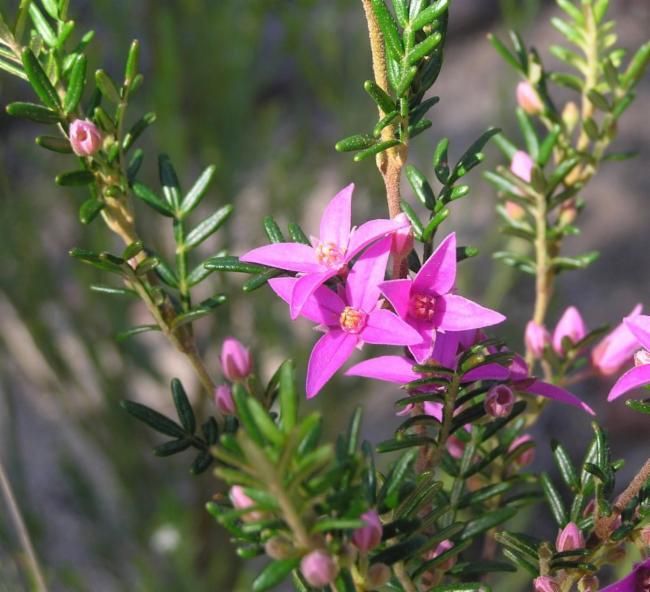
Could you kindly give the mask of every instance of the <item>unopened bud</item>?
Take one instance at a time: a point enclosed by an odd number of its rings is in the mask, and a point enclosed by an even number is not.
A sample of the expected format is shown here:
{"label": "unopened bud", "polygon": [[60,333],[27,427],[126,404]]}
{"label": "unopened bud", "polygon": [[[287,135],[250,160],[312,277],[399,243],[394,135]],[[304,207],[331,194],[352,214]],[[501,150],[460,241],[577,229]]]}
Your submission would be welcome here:
{"label": "unopened bud", "polygon": [[394,217],[394,221],[398,221],[404,223],[403,227],[393,233],[392,238],[391,253],[397,258],[402,259],[408,255],[413,249],[413,237],[412,228],[407,217],[403,212]]}
{"label": "unopened bud", "polygon": [[515,403],[515,397],[513,392],[507,385],[496,385],[491,387],[485,398],[484,405],[486,413],[496,418],[501,418],[509,416]]}
{"label": "unopened bud", "polygon": [[525,334],[525,342],[527,350],[531,352],[537,360],[542,356],[542,355],[547,344],[550,344],[550,335],[546,327],[532,320],[527,323]]}
{"label": "unopened bud", "polygon": [[[431,560],[445,553],[454,547],[454,543],[446,539],[439,543],[436,548],[432,550],[426,555],[426,559]],[[436,565],[435,569],[444,572],[449,570],[455,565],[457,558],[455,555]]]}
{"label": "unopened bud", "polygon": [[578,213],[578,210],[574,200],[569,200],[562,205],[560,209],[559,218],[559,222],[560,226],[568,226],[574,223]]}
{"label": "unopened bud", "polygon": [[540,114],[543,110],[544,106],[538,94],[531,84],[527,81],[522,81],[517,85],[516,94],[518,104],[527,114],[532,115]]}
{"label": "unopened bud", "polygon": [[[514,463],[520,467],[528,466],[534,461],[535,455],[535,451],[534,447],[530,447],[519,453],[513,460]],[[510,453],[517,449],[519,446],[528,442],[533,442],[533,438],[529,435],[525,434],[516,438],[511,444],[508,449],[508,453]]]}
{"label": "unopened bud", "polygon": [[383,526],[376,510],[371,510],[361,515],[361,519],[366,525],[355,530],[352,536],[352,541],[360,551],[366,553],[376,547],[380,544],[383,532]]}
{"label": "unopened bud", "polygon": [[369,569],[367,575],[367,582],[373,589],[382,587],[391,579],[391,570],[386,564],[380,563],[375,563]]}
{"label": "unopened bud", "polygon": [[251,374],[252,368],[252,363],[249,350],[242,345],[239,341],[233,338],[227,338],[223,344],[220,359],[224,376],[229,380],[233,382],[240,382],[246,379]]}
{"label": "unopened bud", "polygon": [[556,539],[556,548],[558,552],[562,552],[581,549],[584,548],[585,544],[584,538],[582,532],[575,523],[571,522],[564,527],[565,528],[560,530]]}
{"label": "unopened bud", "polygon": [[552,577],[548,576],[540,576],[533,581],[534,588],[534,592],[560,592],[560,588],[558,584]]}
{"label": "unopened bud", "polygon": [[318,588],[324,587],[333,582],[338,573],[338,569],[334,560],[328,553],[322,550],[315,550],[304,556],[301,561],[300,568],[302,574],[309,585]]}
{"label": "unopened bud", "polygon": [[534,162],[530,155],[523,151],[516,151],[512,158],[510,170],[515,175],[527,183],[530,183],[532,179],[532,173],[534,166]]}
{"label": "unopened bud", "polygon": [[562,119],[569,133],[573,131],[580,118],[580,113],[576,103],[571,101],[567,103],[563,111],[562,115]]}
{"label": "unopened bud", "polygon": [[86,157],[91,156],[101,149],[103,141],[102,133],[93,122],[87,119],[83,120],[77,119],[70,124],[69,131],[69,136],[70,142],[73,152],[79,156]]}
{"label": "unopened bud", "polygon": [[214,400],[219,411],[225,415],[233,415],[236,413],[236,409],[230,386],[226,385],[221,385],[216,387],[214,393]]}
{"label": "unopened bud", "polygon": [[513,201],[505,201],[505,209],[507,214],[511,219],[516,220],[522,220],[525,216],[525,209],[519,204]]}
{"label": "unopened bud", "polygon": [[[255,502],[245,493],[244,488],[238,485],[235,485],[230,489],[229,496],[234,508],[238,510],[246,510],[255,506]],[[242,515],[241,519],[246,522],[255,522],[263,519],[263,513],[256,511],[251,511]]]}

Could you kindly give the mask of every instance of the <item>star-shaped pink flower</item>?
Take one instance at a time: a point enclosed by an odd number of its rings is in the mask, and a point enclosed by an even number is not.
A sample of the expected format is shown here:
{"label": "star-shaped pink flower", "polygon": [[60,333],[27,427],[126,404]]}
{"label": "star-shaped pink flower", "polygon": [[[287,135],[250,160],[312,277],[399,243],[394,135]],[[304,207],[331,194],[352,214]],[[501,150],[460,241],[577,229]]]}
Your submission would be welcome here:
{"label": "star-shaped pink flower", "polygon": [[380,283],[380,289],[392,305],[399,316],[413,326],[421,336],[420,343],[408,347],[418,363],[423,363],[432,357],[435,339],[437,331],[461,331],[486,327],[502,322],[505,318],[502,314],[483,307],[461,296],[452,293],[456,279],[456,237],[453,233],[444,239],[433,254],[425,263],[413,279],[399,279]]}
{"label": "star-shaped pink flower", "polygon": [[644,315],[638,315],[631,317],[626,317],[623,322],[637,340],[639,349],[634,356],[635,366],[626,372],[619,378],[610,391],[608,397],[608,401],[613,401],[627,392],[634,389],[645,385],[650,384],[650,316]]}
{"label": "star-shaped pink flower", "polygon": [[380,219],[368,221],[357,228],[351,228],[351,199],[355,184],[350,184],[338,193],[327,205],[320,221],[320,236],[312,239],[312,246],[299,243],[276,243],[254,249],[240,257],[241,261],[259,264],[304,274],[295,283],[290,301],[291,319],[297,318],[306,302],[316,289],[329,279],[336,275],[346,271],[351,260],[370,244],[408,225],[408,221],[401,219],[396,220]]}
{"label": "star-shaped pink flower", "polygon": [[[325,335],[315,344],[308,363],[306,391],[308,399],[315,396],[352,354],[355,348],[365,343],[402,346],[417,343],[421,338],[414,329],[392,312],[379,306],[380,291],[377,285],[384,277],[392,239],[388,236],[366,250],[355,263],[348,275],[344,290],[339,295],[325,286],[317,287],[303,305],[300,315],[316,323],[325,330]],[[300,279],[292,278],[278,278],[268,281],[272,289],[284,300],[289,303]]]}

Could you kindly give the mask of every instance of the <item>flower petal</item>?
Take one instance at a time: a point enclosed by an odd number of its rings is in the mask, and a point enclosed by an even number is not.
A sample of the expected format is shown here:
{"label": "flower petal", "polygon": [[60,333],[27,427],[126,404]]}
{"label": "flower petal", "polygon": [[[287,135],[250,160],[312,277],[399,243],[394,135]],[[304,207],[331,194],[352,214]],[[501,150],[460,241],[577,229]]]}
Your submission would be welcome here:
{"label": "flower petal", "polygon": [[554,400],[577,407],[592,415],[596,415],[593,409],[575,395],[557,386],[537,380],[534,380],[531,384],[526,386],[524,391],[528,393],[537,395]]}
{"label": "flower petal", "polygon": [[379,287],[384,296],[386,297],[397,313],[401,318],[406,319],[408,314],[412,281],[411,279],[400,279],[396,280],[392,280],[380,283]]}
{"label": "flower petal", "polygon": [[496,363],[489,363],[470,370],[462,376],[461,381],[463,383],[468,382],[472,382],[480,380],[506,380],[510,374],[508,369]]}
{"label": "flower petal", "polygon": [[626,317],[623,321],[639,342],[646,350],[650,350],[650,316],[646,315],[640,315],[632,317]]}
{"label": "flower petal", "polygon": [[402,385],[420,378],[419,374],[413,371],[413,362],[406,358],[399,356],[382,356],[375,358],[363,361],[351,367],[345,374],[351,376],[359,376],[389,382]]}
{"label": "flower petal", "polygon": [[391,238],[387,237],[374,244],[365,251],[355,263],[347,278],[346,287],[347,302],[350,306],[369,313],[375,307],[380,295],[379,284],[384,280],[386,268],[390,252]]}
{"label": "flower petal", "polygon": [[352,231],[346,253],[346,260],[347,262],[367,246],[380,238],[385,237],[409,225],[408,220],[406,225],[398,220],[379,219],[366,222]]}
{"label": "flower petal", "polygon": [[358,342],[358,336],[347,333],[340,330],[332,330],[321,337],[315,345],[311,353],[307,369],[306,393],[308,398],[314,397],[323,387],[352,354]]}
{"label": "flower petal", "polygon": [[317,262],[314,250],[311,246],[298,243],[276,243],[257,248],[252,250],[240,257],[241,261],[250,263],[254,263],[291,271],[308,273],[321,271],[325,268]]}
{"label": "flower petal", "polygon": [[324,272],[307,274],[297,279],[292,294],[290,304],[290,317],[294,320],[301,315],[301,310],[305,307],[307,302],[317,289],[321,287],[327,280],[336,275],[336,271],[332,270],[328,270]]}
{"label": "flower petal", "polygon": [[430,360],[434,351],[434,346],[437,335],[435,330],[430,323],[414,322],[410,325],[417,330],[422,339],[421,343],[408,346],[408,348],[418,364],[423,364]]}
{"label": "flower petal", "polygon": [[642,584],[645,583],[643,579],[650,578],[650,557],[644,561],[635,565],[632,571],[624,578],[604,588],[600,588],[600,592],[639,592],[643,590]]}
{"label": "flower petal", "polygon": [[434,318],[434,324],[439,328],[443,330],[454,331],[460,331],[481,328],[494,325],[503,322],[506,317],[500,313],[484,307],[463,297],[456,295],[448,294],[440,297],[437,301],[442,303]]}
{"label": "flower petal", "polygon": [[[341,310],[345,307],[340,298],[332,291],[327,288],[323,287],[322,290],[318,290],[306,301],[299,315],[310,320],[317,324],[330,326],[337,325]],[[297,279],[288,277],[271,278],[268,283],[275,293],[286,302],[290,303]]]}
{"label": "flower petal", "polygon": [[552,344],[555,351],[559,354],[563,354],[562,340],[567,336],[574,344],[582,339],[587,333],[587,328],[582,317],[579,312],[574,306],[570,306],[566,310],[557,324],[553,333]]}
{"label": "flower petal", "polygon": [[[632,333],[625,322],[621,322],[618,326],[599,342],[593,350],[591,355],[592,363],[597,370],[603,375],[608,376],[616,373],[624,364],[630,360],[635,352],[638,348],[638,340]],[[630,320],[640,315],[642,308],[642,304],[637,304],[626,318]]]}
{"label": "flower petal", "polygon": [[462,332],[449,332],[447,333],[437,332],[433,351],[431,357],[438,365],[452,369],[456,369],[456,360]]}
{"label": "flower petal", "polygon": [[643,365],[634,367],[626,372],[619,378],[610,391],[607,400],[611,402],[627,392],[650,383],[650,364]]}
{"label": "flower petal", "polygon": [[443,240],[429,259],[424,264],[416,275],[413,282],[413,290],[419,293],[443,295],[449,293],[454,286],[456,278],[456,237],[454,232]]}
{"label": "flower petal", "polygon": [[324,243],[332,243],[337,246],[342,250],[347,248],[350,235],[351,223],[351,199],[354,188],[354,184],[350,184],[339,192],[329,203],[326,207],[323,213],[320,224],[320,241]]}
{"label": "flower petal", "polygon": [[396,314],[385,309],[377,309],[370,313],[365,327],[362,331],[360,335],[364,342],[372,344],[395,345],[413,345],[422,342],[420,334],[412,327],[404,321],[399,318]]}

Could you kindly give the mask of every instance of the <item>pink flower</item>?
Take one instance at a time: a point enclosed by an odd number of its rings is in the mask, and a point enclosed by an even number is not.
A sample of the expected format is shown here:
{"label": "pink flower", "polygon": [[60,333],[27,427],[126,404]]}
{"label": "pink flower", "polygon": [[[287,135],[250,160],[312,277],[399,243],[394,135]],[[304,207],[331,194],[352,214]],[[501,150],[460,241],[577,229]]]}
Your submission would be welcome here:
{"label": "pink flower", "polygon": [[234,338],[230,337],[224,340],[221,352],[220,360],[224,376],[229,380],[233,382],[240,382],[248,378],[252,371],[252,362],[249,350],[243,346],[244,345]]}
{"label": "pink flower", "polygon": [[355,530],[352,536],[352,541],[359,550],[365,553],[375,548],[380,544],[383,532],[383,527],[377,511],[373,509],[361,515],[361,519],[365,522],[365,526]]}
{"label": "pink flower", "polygon": [[[535,451],[534,447],[530,447],[518,454],[512,461],[520,467],[529,466],[534,461],[535,455]],[[533,442],[533,438],[527,434],[516,437],[507,449],[509,454],[516,450],[520,446],[529,442]]]}
{"label": "pink flower", "polygon": [[354,185],[350,184],[336,195],[330,202],[323,213],[320,224],[320,238],[312,238],[312,246],[299,243],[280,243],[272,244],[255,249],[240,257],[241,261],[260,264],[303,274],[295,284],[289,301],[292,320],[297,318],[306,302],[316,289],[329,279],[339,274],[345,273],[351,260],[370,244],[404,227],[404,219],[388,220],[382,219],[369,221],[357,228],[351,229],[351,201]]}
{"label": "pink flower", "polygon": [[637,348],[641,349],[634,355],[635,366],[620,377],[609,392],[608,401],[612,401],[629,391],[645,385],[650,384],[650,316],[642,315],[631,317],[625,317],[624,323],[637,340]]}
{"label": "pink flower", "polygon": [[[452,549],[454,547],[454,543],[449,540],[444,540],[439,543],[435,549],[426,554],[426,559],[429,560],[433,559]],[[448,559],[437,565],[436,569],[443,571],[447,571],[451,569],[455,564],[457,560],[457,556],[453,556]]]}
{"label": "pink flower", "polygon": [[500,418],[509,416],[515,403],[516,399],[512,391],[508,386],[503,384],[497,385],[490,388],[487,393],[484,402],[484,407],[487,414],[496,418]]}
{"label": "pink flower", "polygon": [[[256,506],[255,502],[245,493],[244,488],[238,485],[236,485],[230,488],[229,496],[235,509],[240,510],[246,510]],[[242,515],[242,520],[248,522],[255,522],[263,519],[263,513],[256,511],[252,511]]]}
{"label": "pink flower", "polygon": [[73,152],[79,156],[86,157],[91,156],[101,149],[103,141],[101,132],[93,122],[88,119],[83,120],[77,119],[70,124],[69,131],[69,136],[70,142]]}
{"label": "pink flower", "polygon": [[534,588],[534,592],[560,592],[560,588],[558,584],[552,577],[548,576],[540,576],[533,581]]}
{"label": "pink flower", "polygon": [[381,283],[380,288],[399,316],[410,324],[421,336],[420,343],[410,345],[409,349],[418,362],[423,363],[432,356],[436,331],[461,331],[480,328],[497,324],[506,318],[498,312],[483,307],[471,301],[452,293],[456,279],[456,238],[454,233],[443,240],[431,257],[427,260],[413,279],[399,279]]}
{"label": "pink flower", "polygon": [[[608,376],[614,374],[626,363],[630,360],[638,347],[638,343],[636,338],[624,322],[622,322],[595,347],[592,353],[592,365],[603,375]],[[641,314],[642,308],[642,304],[637,304],[627,318],[630,319],[637,317]]]}
{"label": "pink flower", "polygon": [[[420,341],[420,336],[415,330],[393,313],[379,305],[379,283],[384,277],[391,241],[389,236],[374,244],[361,255],[348,275],[344,289],[338,294],[324,286],[320,286],[303,304],[301,315],[323,327],[325,334],[313,348],[308,364],[306,390],[308,398],[315,396],[352,354],[355,348],[365,343],[391,345],[411,345]],[[284,301],[289,302],[299,280],[294,278],[278,278],[268,281],[272,288]]]}
{"label": "pink flower", "polygon": [[516,151],[512,159],[510,169],[512,173],[527,183],[530,183],[532,179],[532,172],[535,163],[527,153],[523,151]]}
{"label": "pink flower", "polygon": [[538,94],[533,87],[528,81],[522,81],[517,85],[516,94],[518,104],[528,115],[536,115],[542,112],[544,108],[544,106]]}
{"label": "pink flower", "polygon": [[392,219],[403,226],[393,234],[393,239],[391,247],[391,253],[396,257],[401,259],[407,256],[413,249],[413,235],[412,228],[405,213],[400,213]]}
{"label": "pink flower", "polygon": [[322,550],[315,550],[304,556],[301,561],[300,568],[302,574],[309,585],[315,587],[320,588],[324,587],[333,582],[338,573],[338,569],[334,560],[329,554]]}
{"label": "pink flower", "polygon": [[641,563],[637,564],[629,575],[615,583],[600,590],[600,592],[646,592],[650,587],[650,557]]}
{"label": "pink flower", "polygon": [[584,538],[582,532],[575,523],[569,522],[565,527],[558,532],[555,545],[558,552],[562,552],[580,549],[584,548],[585,544]]}
{"label": "pink flower", "polygon": [[566,336],[574,345],[584,337],[587,333],[587,328],[579,312],[575,307],[572,306],[567,308],[555,328],[552,341],[554,350],[560,355],[565,354],[562,342]]}
{"label": "pink flower", "polygon": [[448,438],[446,447],[448,452],[452,458],[459,460],[463,457],[465,448],[465,443],[456,436],[452,435]]}
{"label": "pink flower", "polygon": [[536,358],[540,358],[543,355],[544,349],[550,341],[550,335],[547,329],[542,325],[540,325],[531,320],[527,324],[525,334],[525,341],[526,347]]}
{"label": "pink flower", "polygon": [[219,385],[214,392],[214,397],[215,403],[220,412],[226,415],[235,415],[236,410],[230,386],[226,385]]}

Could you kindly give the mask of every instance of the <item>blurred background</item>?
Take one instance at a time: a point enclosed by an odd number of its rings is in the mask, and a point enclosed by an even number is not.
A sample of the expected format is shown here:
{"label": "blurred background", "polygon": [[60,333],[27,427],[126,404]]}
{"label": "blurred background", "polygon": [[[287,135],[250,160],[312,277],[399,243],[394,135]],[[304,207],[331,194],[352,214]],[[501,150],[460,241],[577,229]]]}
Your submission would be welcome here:
{"label": "blurred background", "polygon": [[[117,345],[115,332],[148,319],[140,306],[90,292],[88,284],[106,279],[66,255],[75,246],[100,250],[120,247],[100,222],[84,228],[76,219],[84,191],[54,187],[53,177],[71,161],[38,148],[32,140],[41,130],[8,117],[0,113],[0,408],[0,457],[7,470],[54,591],[228,592],[249,590],[254,569],[244,570],[221,530],[202,509],[218,485],[210,474],[191,478],[188,457],[156,458],[149,451],[159,440],[117,407],[122,398],[136,399],[171,414],[169,379],[178,375],[190,391],[199,392],[191,372],[158,334],[148,334]],[[203,206],[206,212],[228,202],[235,205],[234,219],[215,241],[201,246],[206,257],[227,245],[235,255],[264,242],[261,217],[273,212],[282,223],[295,220],[312,233],[321,209],[340,187],[355,181],[355,221],[386,214],[382,186],[372,161],[354,165],[349,156],[336,154],[332,146],[341,137],[368,129],[375,121],[375,112],[361,85],[370,75],[370,57],[360,3],[340,0],[74,0],[70,13],[83,29],[96,29],[92,66],[120,76],[130,39],[141,39],[145,80],[131,115],[155,109],[159,121],[147,133],[144,178],[154,187],[157,151],[171,154],[186,188],[208,163],[218,164],[217,180]],[[650,85],[647,79],[640,86],[639,98],[622,120],[617,148],[639,151],[636,160],[608,164],[589,188],[581,235],[567,244],[570,254],[601,248],[603,257],[587,271],[562,277],[549,320],[553,325],[567,304],[578,305],[590,327],[617,323],[638,301],[650,308],[650,247],[646,206],[650,149]],[[430,175],[433,147],[442,136],[449,136],[455,158],[488,126],[498,125],[517,137],[514,127],[514,77],[487,42],[485,33],[515,27],[540,50],[560,38],[548,22],[556,7],[540,0],[454,0],[445,67],[434,92],[443,100],[432,112],[433,128],[412,143],[411,159]],[[229,305],[195,326],[212,375],[219,377],[218,353],[223,337],[233,334],[257,351],[258,372],[267,379],[284,356],[293,356],[302,369],[314,337],[307,323],[289,323],[285,308],[264,290],[243,296],[236,278],[215,277],[206,283],[231,295]],[[505,241],[496,231],[493,190],[474,172],[471,178],[472,196],[455,205],[445,231],[457,230],[460,242],[481,248],[481,256],[462,265],[461,288],[473,298],[509,313],[502,330],[514,347],[520,347],[524,323],[531,313],[532,287],[528,279],[512,275],[488,256]],[[337,410],[328,426],[332,434],[341,428],[340,418],[359,401],[368,401],[365,435],[375,441],[387,437],[396,423],[391,409],[396,391],[348,379],[332,384],[310,405]],[[628,459],[621,481],[625,482],[648,454],[648,425],[621,405],[604,404],[605,384],[594,381],[579,392],[597,409],[611,436],[615,455]],[[591,428],[581,412],[551,407],[534,430],[540,441],[535,468],[547,464],[547,438],[558,436],[581,458]],[[19,547],[4,505],[0,502],[0,592],[25,591]],[[650,25],[650,4],[645,0],[616,0],[612,2],[622,46],[634,49],[646,40]],[[171,229],[137,205],[141,235],[162,251],[168,249]],[[0,102],[32,98],[25,84],[0,75]],[[498,588],[512,591],[529,589],[515,577]],[[2,14],[14,14],[18,0],[0,0]],[[491,147],[484,169],[499,162],[500,155]]]}

